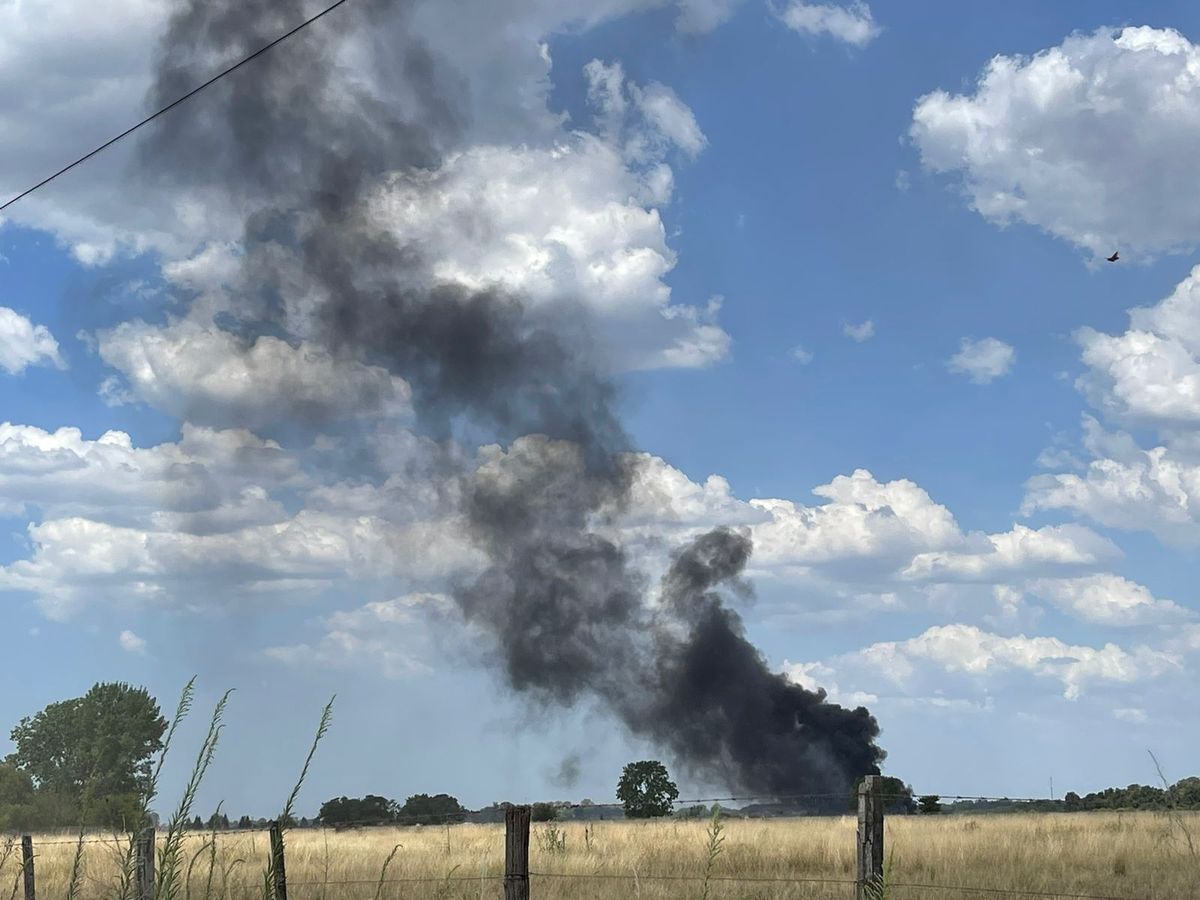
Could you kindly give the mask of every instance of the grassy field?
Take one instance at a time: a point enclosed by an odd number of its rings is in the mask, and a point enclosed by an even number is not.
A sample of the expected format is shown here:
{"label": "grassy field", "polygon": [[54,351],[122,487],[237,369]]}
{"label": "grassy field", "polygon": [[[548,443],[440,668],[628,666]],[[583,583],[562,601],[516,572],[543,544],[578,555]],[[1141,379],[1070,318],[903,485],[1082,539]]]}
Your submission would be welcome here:
{"label": "grassy field", "polygon": [[[1093,813],[1068,815],[893,817],[887,821],[887,843],[891,857],[889,898],[981,897],[985,894],[900,886],[904,883],[977,887],[1012,890],[1091,894],[1116,897],[1200,900],[1200,845],[1189,851],[1185,829],[1200,839],[1200,814],[1174,822],[1151,813]],[[534,825],[531,848],[533,900],[697,898],[763,900],[854,897],[852,884],[786,883],[789,878],[853,880],[854,821],[848,817],[776,820],[725,820],[722,850],[708,868],[707,821],[563,823],[561,846],[542,825]],[[371,900],[375,898],[461,900],[502,897],[503,826],[468,825],[334,832],[301,829],[288,834],[286,862],[290,900]],[[179,900],[236,900],[261,896],[262,872],[270,848],[267,833],[218,834],[211,884],[207,835],[188,836],[185,857],[191,877]],[[35,838],[38,898],[65,898],[75,849],[61,836]],[[111,897],[119,856],[114,844],[88,843],[83,858],[82,898]],[[0,898],[5,898],[19,876],[19,849],[0,866]],[[398,845],[382,887],[377,884],[386,859]],[[705,893],[705,868],[711,876]]]}

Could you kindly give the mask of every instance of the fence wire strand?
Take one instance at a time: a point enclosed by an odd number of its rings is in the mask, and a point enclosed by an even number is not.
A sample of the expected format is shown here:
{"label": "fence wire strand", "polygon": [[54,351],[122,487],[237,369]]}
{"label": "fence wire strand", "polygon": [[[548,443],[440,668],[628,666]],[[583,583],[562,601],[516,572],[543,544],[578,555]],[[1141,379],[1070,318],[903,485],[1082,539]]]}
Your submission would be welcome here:
{"label": "fence wire strand", "polygon": [[784,877],[772,876],[724,876],[686,875],[602,873],[549,873],[529,871],[530,877],[557,878],[618,879],[640,881],[698,881],[740,883],[827,884],[856,885],[858,880],[803,876]]}
{"label": "fence wire strand", "polygon": [[412,877],[378,879],[323,880],[317,881],[295,881],[288,879],[287,884],[289,888],[296,887],[357,885],[378,885],[420,883],[441,883],[503,881],[505,876],[501,875],[465,875],[461,876],[434,876]]}
{"label": "fence wire strand", "polygon": [[[569,879],[618,879],[638,881],[698,881],[740,883],[817,884],[857,885],[859,880],[808,876],[722,876],[686,875],[603,873],[553,873],[530,871],[529,877]],[[977,887],[928,883],[897,882],[888,880],[885,888],[922,889],[996,895],[1048,898],[1057,898],[1061,900],[1143,900],[1136,897],[1078,893],[1066,891],[1034,891],[1025,889]]]}
{"label": "fence wire strand", "polygon": [[887,881],[887,888],[946,890],[982,894],[1050,898],[1059,898],[1059,900],[1142,900],[1142,898],[1123,896],[1087,894],[1057,891],[1033,891],[1024,889],[976,887],[953,885],[944,885]]}

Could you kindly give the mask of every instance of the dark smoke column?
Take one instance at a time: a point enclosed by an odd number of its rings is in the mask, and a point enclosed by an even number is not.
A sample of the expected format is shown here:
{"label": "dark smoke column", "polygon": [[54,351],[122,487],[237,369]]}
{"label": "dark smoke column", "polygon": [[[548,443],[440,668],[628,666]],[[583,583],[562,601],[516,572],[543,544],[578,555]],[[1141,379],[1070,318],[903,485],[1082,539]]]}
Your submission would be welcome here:
{"label": "dark smoke column", "polygon": [[738,580],[752,552],[748,537],[727,529],[716,529],[695,539],[677,553],[662,585],[662,612],[674,627],[661,629],[657,645],[658,695],[639,724],[641,730],[713,779],[761,795],[780,797],[814,793],[842,794],[860,775],[877,774],[885,752],[874,743],[880,726],[864,707],[850,710],[827,701],[824,691],[812,692],[771,671],[759,651],[746,638],[739,614],[725,605],[718,589],[724,585],[741,593],[749,588]]}
{"label": "dark smoke column", "polygon": [[[461,141],[464,82],[411,27],[413,2],[362,1],[347,5],[166,119],[143,146],[143,161],[170,187],[198,190],[244,212],[241,266],[233,317],[248,348],[259,334],[286,334],[321,344],[338,358],[384,366],[410,383],[420,427],[437,442],[499,442],[474,467],[442,467],[448,495],[459,497],[471,534],[490,562],[478,577],[452,591],[465,618],[491,633],[498,667],[509,687],[540,703],[566,705],[597,697],[636,734],[654,739],[694,773],[722,785],[775,795],[844,790],[854,777],[879,770],[878,726],[865,710],[845,710],[771,672],[717,591],[736,586],[751,550],[748,538],[724,529],[702,536],[677,553],[656,609],[646,603],[646,578],[632,569],[612,527],[629,495],[631,448],[614,406],[614,390],[581,315],[531,313],[517,296],[437,280],[419,245],[403,243],[379,216],[378,199],[397,178],[419,187]],[[179,0],[162,45],[152,99],[157,105],[205,79],[219,62],[255,49],[302,17],[295,0]],[[296,409],[296,427],[311,423],[311,411]]]}

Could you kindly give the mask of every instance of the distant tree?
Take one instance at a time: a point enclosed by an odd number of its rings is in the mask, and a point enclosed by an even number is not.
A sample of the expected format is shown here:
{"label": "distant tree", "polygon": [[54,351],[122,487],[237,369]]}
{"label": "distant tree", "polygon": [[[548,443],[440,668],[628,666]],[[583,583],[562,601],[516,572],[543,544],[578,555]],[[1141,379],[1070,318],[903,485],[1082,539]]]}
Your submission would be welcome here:
{"label": "distant tree", "polygon": [[443,793],[431,796],[423,793],[409,796],[402,807],[398,810],[398,818],[402,823],[411,824],[422,822],[426,824],[439,824],[445,822],[462,822],[467,811],[455,797]]}
{"label": "distant tree", "polygon": [[34,785],[31,776],[26,772],[22,771],[10,762],[2,762],[0,766],[0,831],[14,831],[38,826],[37,815],[34,807],[35,799]]}
{"label": "distant tree", "polygon": [[919,810],[921,814],[937,814],[942,812],[942,808],[939,795],[926,795],[919,798]]}
{"label": "distant tree", "polygon": [[1137,784],[1131,784],[1123,788],[1108,788],[1102,791],[1090,793],[1081,798],[1079,808],[1085,810],[1112,810],[1135,809],[1156,810],[1169,808],[1169,792],[1157,787]]}
{"label": "distant tree", "polygon": [[122,831],[131,832],[141,827],[139,820],[142,815],[142,799],[140,794],[131,792],[101,796],[85,796],[86,810],[83,817],[89,821],[107,824]]}
{"label": "distant tree", "polygon": [[204,829],[204,824],[200,816],[198,814],[189,824],[189,829],[196,831],[200,831]]}
{"label": "distant tree", "polygon": [[1063,803],[1065,810],[1071,812],[1083,809],[1082,799],[1078,794],[1072,791],[1065,794]]}
{"label": "distant tree", "polygon": [[1177,808],[1193,810],[1200,809],[1200,777],[1193,776],[1179,780],[1171,787],[1168,793],[1172,805]]}
{"label": "distant tree", "polygon": [[75,799],[56,792],[37,790],[29,774],[19,769],[10,761],[2,761],[0,765],[0,831],[5,832],[40,830],[79,821],[79,805]]}
{"label": "distant tree", "polygon": [[318,818],[322,824],[335,826],[355,824],[372,825],[395,821],[397,811],[395,802],[374,794],[361,798],[340,797],[324,802],[320,808]]}
{"label": "distant tree", "polygon": [[531,820],[534,822],[547,822],[555,820],[558,816],[558,809],[554,804],[545,802],[536,802],[532,804],[531,813]]}
{"label": "distant tree", "polygon": [[644,760],[626,764],[617,785],[616,798],[623,803],[626,818],[651,818],[669,815],[679,794],[677,787],[671,780],[665,766],[657,760]]}
{"label": "distant tree", "polygon": [[137,806],[137,798],[148,786],[152,756],[161,749],[166,723],[154,698],[144,689],[121,683],[97,683],[83,697],[52,703],[33,716],[23,718],[9,734],[16,747],[9,761],[32,778],[38,791],[53,792],[81,804],[86,799],[90,808],[81,812],[84,818],[119,825]]}
{"label": "distant tree", "polygon": [[34,783],[28,772],[23,771],[11,762],[0,762],[0,808],[31,805],[34,799]]}
{"label": "distant tree", "polygon": [[704,804],[699,804],[681,809],[675,813],[676,817],[687,819],[707,819],[710,815],[710,811]]}
{"label": "distant tree", "polygon": [[243,815],[238,819],[237,826],[238,829],[248,829],[253,827],[253,823],[251,819],[248,815]]}
{"label": "distant tree", "polygon": [[[906,784],[899,778],[891,776],[883,776],[881,780],[881,794],[885,812],[892,814],[910,814],[918,811],[912,787]],[[852,810],[857,809],[859,788],[866,776],[860,776],[854,783],[851,791],[850,806]]]}
{"label": "distant tree", "polygon": [[593,801],[589,798],[584,798],[580,803],[580,807],[590,807],[595,805]]}

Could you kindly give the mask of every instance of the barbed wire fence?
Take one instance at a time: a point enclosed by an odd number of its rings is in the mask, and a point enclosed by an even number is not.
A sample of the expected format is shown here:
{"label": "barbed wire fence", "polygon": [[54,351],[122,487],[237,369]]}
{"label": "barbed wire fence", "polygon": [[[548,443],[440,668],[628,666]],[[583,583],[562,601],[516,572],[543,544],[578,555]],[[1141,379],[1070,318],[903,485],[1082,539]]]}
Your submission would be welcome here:
{"label": "barbed wire fence", "polygon": [[[1049,900],[1152,900],[1130,895],[1028,889],[899,880],[885,874],[884,827],[888,804],[912,803],[913,793],[886,793],[881,776],[867,776],[856,794],[855,878],[798,873],[788,874],[640,873],[548,871],[529,867],[532,806],[504,804],[483,810],[409,814],[317,825],[325,832],[382,827],[437,827],[472,822],[505,825],[503,873],[455,874],[404,877],[388,876],[387,865],[377,878],[303,878],[287,879],[285,832],[292,823],[270,822],[244,827],[194,829],[191,834],[213,841],[244,835],[269,837],[269,900],[288,900],[288,890],[299,890],[305,898],[316,888],[323,900],[329,887],[341,888],[336,900],[356,900],[361,889],[363,900],[379,900],[387,887],[430,887],[433,892],[421,896],[449,896],[445,889],[453,885],[479,885],[481,898],[485,885],[502,886],[505,900],[530,900],[538,895],[536,884],[572,883],[566,896],[576,896],[578,883],[627,882],[638,897],[644,885],[704,886],[705,898],[710,886],[736,885],[828,889],[822,896],[866,900],[905,896],[1042,898]],[[732,796],[691,798],[673,801],[677,811],[723,804],[765,804],[759,811],[763,818],[850,811],[851,799],[845,792],[780,796]],[[101,845],[124,853],[134,841],[135,900],[155,900],[155,828],[136,835],[75,835],[36,840],[36,849],[72,845],[79,854],[87,845]],[[21,869],[13,885],[12,900],[23,882],[25,900],[36,900],[34,837],[25,834],[20,839]],[[946,801],[1025,804],[1044,804],[1048,798],[1018,798],[946,793],[931,795]],[[612,810],[624,814],[623,803],[547,803],[556,810]],[[16,838],[9,838],[5,855],[17,852]],[[745,815],[745,809],[732,808],[723,812]],[[563,892],[550,889],[551,896],[563,896]]]}

